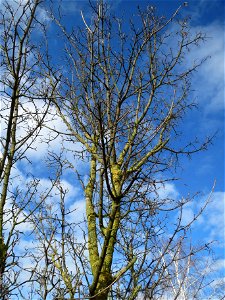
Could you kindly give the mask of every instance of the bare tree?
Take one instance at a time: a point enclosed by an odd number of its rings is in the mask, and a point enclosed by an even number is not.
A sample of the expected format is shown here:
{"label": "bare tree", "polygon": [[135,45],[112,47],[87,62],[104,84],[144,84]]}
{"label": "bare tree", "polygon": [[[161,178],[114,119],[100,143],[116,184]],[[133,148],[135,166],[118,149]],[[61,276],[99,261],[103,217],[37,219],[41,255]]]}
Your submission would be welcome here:
{"label": "bare tree", "polygon": [[[39,49],[35,44],[32,35],[35,29],[40,29],[41,23],[36,18],[41,1],[37,0],[28,0],[24,2],[20,1],[5,1],[1,3],[1,9],[0,13],[1,23],[1,104],[0,112],[1,120],[1,135],[0,139],[1,145],[0,172],[0,290],[0,299],[8,299],[14,289],[22,284],[20,277],[20,273],[22,266],[19,257],[27,254],[19,252],[18,247],[21,234],[21,227],[28,223],[29,219],[33,212],[47,196],[48,192],[37,192],[40,184],[39,179],[33,176],[24,170],[23,174],[18,170],[18,165],[26,161],[29,163],[28,151],[32,151],[34,142],[39,134],[45,118],[49,106],[46,100],[46,90],[45,81],[41,76],[39,65],[40,61]],[[29,279],[27,275],[25,281]]]}
{"label": "bare tree", "polygon": [[[28,0],[24,2],[4,2],[1,12],[2,37],[1,46],[2,61],[1,94],[2,98],[1,115],[4,125],[1,135],[2,151],[0,165],[1,194],[0,211],[0,298],[6,300],[16,293],[20,299],[93,299],[97,300],[116,299],[160,299],[171,294],[174,299],[185,299],[187,293],[201,297],[208,281],[193,271],[194,259],[209,245],[185,247],[191,227],[205,208],[210,198],[188,224],[184,224],[182,218],[185,205],[195,200],[195,196],[183,198],[170,196],[166,191],[169,183],[176,178],[171,174],[179,161],[180,155],[188,155],[206,149],[210,140],[190,142],[186,144],[178,143],[181,134],[178,129],[186,112],[194,105],[189,96],[192,74],[202,63],[204,59],[185,67],[187,54],[206,38],[203,33],[191,34],[188,25],[188,19],[180,19],[181,5],[170,18],[160,17],[152,6],[143,11],[138,8],[136,19],[124,20],[112,16],[107,5],[102,2],[90,5],[92,15],[90,23],[81,11],[83,27],[68,33],[59,20],[52,15],[62,33],[62,39],[65,43],[65,61],[63,68],[51,59],[51,45],[48,41],[48,32],[37,16],[42,1]],[[32,163],[29,155],[43,127],[66,141],[69,149],[62,143],[62,152],[58,154],[49,150],[48,165],[54,172],[54,179],[48,180],[48,186],[44,188],[37,174],[19,174],[18,164],[24,161]],[[67,204],[69,191],[62,181],[68,168],[81,184],[81,197],[85,197],[86,213],[84,220],[78,219],[75,207],[72,211]],[[30,239],[36,242],[34,247],[21,253],[18,249],[22,232],[21,225],[31,225]],[[48,123],[49,118],[59,118],[66,128],[64,132]],[[75,159],[85,162],[84,170],[76,169],[74,161],[66,156],[68,149]],[[43,28],[45,33],[34,42],[32,35],[35,29]],[[32,263],[27,268],[22,265],[23,256]],[[48,138],[47,143],[51,147],[52,138]],[[47,51],[43,53],[43,40]],[[22,281],[21,274],[26,274]]]}
{"label": "bare tree", "polygon": [[[89,178],[87,182],[81,180],[85,174],[78,173],[85,194],[88,243],[88,257],[91,273],[91,282],[85,281],[90,294],[85,296],[93,299],[104,300],[110,297],[116,299],[136,299],[140,292],[144,292],[145,299],[159,299],[163,295],[162,286],[168,278],[168,268],[163,263],[164,257],[178,247],[179,241],[185,238],[189,229],[195,218],[186,227],[182,223],[182,211],[185,204],[194,199],[172,199],[166,196],[162,197],[159,192],[170,178],[167,171],[173,169],[181,155],[190,155],[206,148],[209,141],[177,145],[176,139],[180,134],[178,128],[179,124],[187,110],[193,106],[193,102],[189,99],[190,81],[192,74],[205,59],[200,60],[189,67],[185,67],[186,54],[203,41],[205,37],[201,32],[193,36],[189,31],[188,20],[179,18],[180,6],[169,19],[158,17],[154,7],[148,7],[146,12],[138,11],[138,29],[133,20],[128,20],[129,30],[123,25],[125,21],[110,16],[107,5],[101,3],[91,6],[92,16],[90,25],[81,11],[84,25],[82,29],[68,33],[61,23],[54,19],[62,30],[65,40],[66,70],[59,75],[51,66],[47,75],[53,87],[57,84],[57,89],[51,100],[67,129],[67,139],[70,135],[71,143],[79,143],[82,147],[79,157],[89,162]],[[164,239],[162,254],[153,256],[162,235],[170,235],[169,239]],[[174,211],[179,211],[175,227],[170,225],[170,216],[175,216]],[[170,259],[170,264],[176,262]]]}

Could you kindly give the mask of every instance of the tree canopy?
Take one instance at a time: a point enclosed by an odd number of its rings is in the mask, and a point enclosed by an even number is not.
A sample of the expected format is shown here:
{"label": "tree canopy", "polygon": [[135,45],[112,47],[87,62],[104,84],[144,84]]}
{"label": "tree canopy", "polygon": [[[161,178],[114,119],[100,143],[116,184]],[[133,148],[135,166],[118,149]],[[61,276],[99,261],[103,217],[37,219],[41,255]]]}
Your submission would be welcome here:
{"label": "tree canopy", "polygon": [[[93,299],[97,300],[122,299],[200,299],[214,295],[204,269],[208,264],[207,260],[202,266],[198,261],[211,244],[193,245],[190,238],[191,227],[201,215],[211,199],[210,195],[187,224],[182,221],[184,207],[197,199],[198,195],[178,197],[165,193],[165,187],[176,179],[175,170],[183,155],[190,156],[198,151],[206,150],[211,141],[211,137],[187,141],[180,128],[185,116],[195,105],[191,94],[193,74],[204,61],[206,57],[200,57],[192,63],[188,59],[188,55],[203,43],[207,37],[201,32],[194,33],[190,30],[189,19],[181,14],[186,4],[180,5],[169,17],[159,16],[155,7],[137,8],[137,13],[129,19],[114,16],[108,4],[103,1],[89,3],[90,18],[81,10],[81,24],[71,29],[63,22],[62,11],[55,2],[52,7],[38,0],[23,2],[5,2],[1,7],[2,100],[1,115],[3,126],[1,137],[2,153],[0,164],[1,188],[0,213],[0,290],[1,299],[73,299]],[[28,168],[33,162],[30,154],[36,146],[38,140],[46,150],[46,163],[39,162],[41,170]],[[33,246],[21,251],[20,246],[21,237],[26,230],[23,226],[30,227],[27,242],[32,241]],[[55,28],[60,40],[62,55],[54,52],[58,49],[51,40],[51,25]],[[76,202],[85,207],[85,216],[80,215]],[[222,298],[222,286],[218,284],[217,295]],[[56,143],[61,143],[60,151],[55,151]],[[72,184],[66,184],[64,180],[70,176]],[[23,169],[23,173],[18,172],[18,165]],[[33,37],[38,30],[39,36]]]}

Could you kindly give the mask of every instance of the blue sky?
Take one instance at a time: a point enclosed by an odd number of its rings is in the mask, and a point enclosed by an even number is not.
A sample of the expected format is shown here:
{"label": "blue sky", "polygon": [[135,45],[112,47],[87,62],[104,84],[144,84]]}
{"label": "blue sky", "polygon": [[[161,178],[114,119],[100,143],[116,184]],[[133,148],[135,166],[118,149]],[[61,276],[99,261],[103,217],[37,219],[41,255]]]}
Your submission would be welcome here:
{"label": "blue sky", "polygon": [[[200,192],[199,196],[193,204],[186,207],[184,211],[184,222],[188,222],[193,215],[200,209],[203,202],[209,195],[216,179],[216,183],[212,200],[203,215],[194,227],[192,232],[195,242],[213,240],[217,241],[213,247],[221,274],[225,278],[224,235],[225,222],[224,217],[225,202],[224,175],[224,82],[224,6],[224,1],[201,1],[188,1],[188,6],[182,9],[181,16],[191,16],[190,26],[192,30],[205,32],[208,37],[204,44],[187,58],[187,63],[201,57],[211,56],[200,68],[198,72],[194,74],[192,85],[193,91],[191,96],[199,106],[187,114],[179,128],[183,133],[183,140],[192,140],[197,136],[203,141],[207,135],[215,135],[211,145],[209,145],[208,150],[193,155],[191,159],[183,157],[175,175],[181,180],[167,184],[163,192],[175,197],[179,197]],[[28,170],[38,175],[44,187],[49,185],[47,181],[49,174],[44,166],[48,147],[38,139],[33,146],[37,151],[30,150],[28,154],[33,164],[29,165],[25,162],[18,164],[15,172],[25,181],[25,174]],[[148,4],[156,6],[159,14],[170,15],[183,1],[119,1],[110,2],[115,13],[122,14],[126,18],[136,11],[137,4],[143,8]],[[88,1],[75,1],[62,0],[61,5],[64,16],[63,20],[67,28],[82,24],[80,13],[81,8],[88,22],[89,14],[87,7]],[[72,209],[77,207],[76,216],[77,220],[84,215],[85,207],[80,188],[74,185],[74,176],[69,172],[63,176],[64,185],[70,191],[68,195],[68,206]],[[55,26],[50,25],[51,41],[55,48],[52,52],[54,61],[60,61],[60,52],[55,50],[62,46],[62,42],[57,38]],[[72,153],[68,152],[65,154],[74,161],[76,167],[85,171],[85,164],[73,158]],[[60,150],[60,137],[52,141],[51,148],[56,152]],[[64,125],[56,118],[50,125],[58,129],[65,130]],[[45,127],[42,131],[42,140],[50,133]],[[29,233],[29,227],[21,225],[21,229]],[[67,146],[76,148],[80,145],[72,146],[66,141]],[[26,237],[21,243],[28,244],[28,240]],[[43,12],[43,19],[47,16]]]}

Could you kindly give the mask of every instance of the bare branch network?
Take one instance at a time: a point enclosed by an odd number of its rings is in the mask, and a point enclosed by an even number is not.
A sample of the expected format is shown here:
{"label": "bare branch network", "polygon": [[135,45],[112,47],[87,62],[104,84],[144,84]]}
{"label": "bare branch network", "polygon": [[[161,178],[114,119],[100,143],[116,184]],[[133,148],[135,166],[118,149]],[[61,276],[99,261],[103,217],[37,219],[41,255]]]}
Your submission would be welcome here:
{"label": "bare branch network", "polygon": [[206,59],[202,57],[191,65],[187,63],[188,53],[200,45],[206,38],[202,32],[192,35],[188,18],[182,18],[181,13],[187,4],[180,5],[169,18],[159,16],[155,7],[137,8],[136,13],[128,20],[114,15],[109,5],[103,1],[89,3],[88,10],[80,10],[80,23],[69,30],[70,21],[66,22],[63,16],[65,3],[52,3],[52,7],[40,0],[10,1],[5,0],[1,5],[1,103],[0,114],[1,118],[0,201],[0,296],[1,300],[14,299],[91,299],[96,300],[119,299],[177,299],[188,300],[215,297],[222,299],[222,284],[212,285],[209,271],[211,266],[210,243],[196,246],[190,239],[192,226],[204,211],[211,199],[211,194],[188,223],[183,223],[183,215],[186,205],[196,201],[198,194],[179,197],[166,194],[166,188],[175,179],[175,168],[182,162],[181,158],[206,149],[212,138],[179,143],[182,133],[179,129],[185,115],[194,105],[190,97],[192,75]]}

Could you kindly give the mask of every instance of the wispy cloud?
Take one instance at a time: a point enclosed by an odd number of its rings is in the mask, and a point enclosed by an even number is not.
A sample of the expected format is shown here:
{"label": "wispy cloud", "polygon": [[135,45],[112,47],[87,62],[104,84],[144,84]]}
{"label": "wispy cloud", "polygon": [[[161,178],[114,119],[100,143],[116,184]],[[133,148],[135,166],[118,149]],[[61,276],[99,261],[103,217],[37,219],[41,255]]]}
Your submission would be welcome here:
{"label": "wispy cloud", "polygon": [[[214,192],[211,197],[211,199],[208,205],[203,213],[197,221],[193,227],[193,231],[199,231],[199,237],[207,242],[214,241],[220,242],[221,245],[225,239],[224,232],[224,227],[225,223],[224,219],[225,211],[224,212],[225,206],[225,192]],[[188,224],[202,207],[204,206],[205,199],[209,198],[211,196],[207,195],[195,201],[191,202],[186,205],[183,212],[183,224]]]}
{"label": "wispy cloud", "polygon": [[223,39],[224,32],[223,27],[217,23],[213,23],[204,27],[196,27],[191,29],[194,31],[204,32],[206,34],[207,38],[204,44],[200,47],[196,48],[194,52],[191,53],[188,59],[193,61],[200,58],[209,57],[204,64],[199,68],[198,73],[194,75],[193,79],[194,85],[194,89],[196,90],[197,100],[202,107],[203,107],[206,114],[212,113],[216,113],[221,112],[224,108],[224,37]]}

